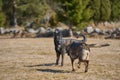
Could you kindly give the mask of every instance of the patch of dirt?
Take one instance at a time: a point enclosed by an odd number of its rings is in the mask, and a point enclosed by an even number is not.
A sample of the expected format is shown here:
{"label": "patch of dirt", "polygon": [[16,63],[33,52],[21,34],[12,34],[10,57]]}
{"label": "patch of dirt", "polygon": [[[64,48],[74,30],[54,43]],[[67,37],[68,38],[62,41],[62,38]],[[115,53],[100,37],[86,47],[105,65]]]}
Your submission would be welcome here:
{"label": "patch of dirt", "polygon": [[[59,64],[59,66],[55,66],[55,61],[56,57],[53,42],[53,38],[18,38],[14,39],[0,39],[0,80],[119,80],[120,78],[120,54],[120,42],[119,40],[115,40],[95,39],[88,39],[88,42],[86,43],[93,44],[99,43],[98,44],[108,43],[111,45],[107,47],[95,48],[91,48],[90,62],[89,69],[87,73],[84,73],[84,64],[81,64],[81,68],[79,69],[77,69],[77,64],[76,65],[75,70],[76,68],[76,72],[72,72],[71,64],[69,56],[65,55],[64,65],[62,68]],[[77,59],[76,62],[77,63]]]}

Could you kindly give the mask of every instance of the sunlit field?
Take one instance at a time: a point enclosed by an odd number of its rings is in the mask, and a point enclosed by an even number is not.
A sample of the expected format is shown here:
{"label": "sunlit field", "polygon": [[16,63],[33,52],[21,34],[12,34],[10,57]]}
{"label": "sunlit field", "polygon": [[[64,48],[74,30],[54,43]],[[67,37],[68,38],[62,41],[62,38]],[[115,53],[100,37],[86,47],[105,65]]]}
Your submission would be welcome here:
{"label": "sunlit field", "polygon": [[15,38],[11,39],[0,39],[0,80],[119,80],[120,78],[120,40],[115,40],[95,39],[88,39],[88,44],[92,44],[97,43],[101,44],[104,43],[109,43],[110,45],[110,46],[98,48],[91,48],[90,63],[89,68],[87,73],[84,73],[84,64],[81,64],[81,68],[79,70],[77,67],[77,59],[75,63],[76,65],[75,69],[77,70],[74,72],[72,72],[71,63],[69,56],[66,53],[64,62],[65,62],[63,67],[59,66],[55,66],[56,54],[54,49],[53,38]]}

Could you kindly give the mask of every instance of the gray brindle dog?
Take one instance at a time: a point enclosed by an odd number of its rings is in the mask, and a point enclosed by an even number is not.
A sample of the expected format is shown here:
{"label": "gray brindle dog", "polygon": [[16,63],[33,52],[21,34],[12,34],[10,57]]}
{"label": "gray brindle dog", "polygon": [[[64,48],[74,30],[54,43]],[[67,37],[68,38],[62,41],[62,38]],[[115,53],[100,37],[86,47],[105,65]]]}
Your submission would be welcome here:
{"label": "gray brindle dog", "polygon": [[75,71],[74,66],[74,61],[75,59],[79,59],[78,66],[79,69],[80,67],[80,63],[83,62],[84,62],[86,67],[85,68],[85,72],[89,71],[88,70],[89,58],[90,50],[89,46],[85,43],[86,41],[86,36],[82,34],[78,35],[83,37],[83,40],[69,39],[64,39],[63,40],[62,35],[60,31],[56,29],[54,33],[54,42],[55,46],[56,56],[57,57],[56,60],[56,65],[58,65],[59,59],[61,54],[62,61],[61,62],[61,66],[63,66],[64,60],[64,54],[67,53],[68,53],[68,54],[70,57],[72,65],[72,71]]}
{"label": "gray brindle dog", "polygon": [[90,49],[89,47],[86,43],[74,42],[69,45],[69,49],[68,53],[70,57],[72,66],[72,71],[75,71],[74,66],[74,60],[76,59],[80,60],[78,62],[78,68],[80,68],[81,61],[82,62],[84,62],[85,66],[85,72],[89,71],[88,70],[89,61]]}

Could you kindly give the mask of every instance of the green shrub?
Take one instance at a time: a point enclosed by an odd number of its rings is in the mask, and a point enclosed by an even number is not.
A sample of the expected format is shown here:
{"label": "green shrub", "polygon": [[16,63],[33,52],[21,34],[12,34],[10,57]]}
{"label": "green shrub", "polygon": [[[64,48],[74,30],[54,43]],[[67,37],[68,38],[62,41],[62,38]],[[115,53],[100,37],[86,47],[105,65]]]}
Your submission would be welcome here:
{"label": "green shrub", "polygon": [[5,16],[1,11],[0,13],[0,27],[4,26],[6,20]]}

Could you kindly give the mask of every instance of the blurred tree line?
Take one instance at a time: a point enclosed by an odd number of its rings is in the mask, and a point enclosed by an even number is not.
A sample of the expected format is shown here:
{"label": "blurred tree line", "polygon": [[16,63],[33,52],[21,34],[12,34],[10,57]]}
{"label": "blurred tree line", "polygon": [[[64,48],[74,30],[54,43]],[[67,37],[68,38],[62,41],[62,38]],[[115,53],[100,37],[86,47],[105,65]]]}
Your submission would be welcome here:
{"label": "blurred tree line", "polygon": [[87,24],[94,23],[96,24],[100,22],[109,21],[120,21],[120,0],[0,0],[0,26],[15,26],[17,25],[22,26],[20,25],[25,25],[28,23],[34,23],[35,27],[44,26],[54,26],[58,24],[58,22],[62,22],[68,25],[73,26],[77,26],[78,29],[80,29],[87,25]]}

